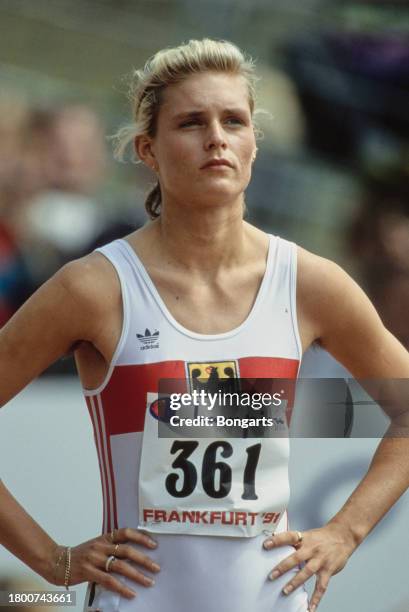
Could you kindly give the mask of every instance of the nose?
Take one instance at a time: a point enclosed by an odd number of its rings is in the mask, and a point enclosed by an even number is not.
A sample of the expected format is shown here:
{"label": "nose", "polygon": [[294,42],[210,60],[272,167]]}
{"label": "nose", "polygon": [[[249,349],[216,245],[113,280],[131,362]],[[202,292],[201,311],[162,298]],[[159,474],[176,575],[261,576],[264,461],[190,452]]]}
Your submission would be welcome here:
{"label": "nose", "polygon": [[215,121],[210,124],[206,133],[206,137],[205,146],[206,150],[218,149],[219,148],[225,149],[227,145],[225,136],[223,128],[219,122]]}

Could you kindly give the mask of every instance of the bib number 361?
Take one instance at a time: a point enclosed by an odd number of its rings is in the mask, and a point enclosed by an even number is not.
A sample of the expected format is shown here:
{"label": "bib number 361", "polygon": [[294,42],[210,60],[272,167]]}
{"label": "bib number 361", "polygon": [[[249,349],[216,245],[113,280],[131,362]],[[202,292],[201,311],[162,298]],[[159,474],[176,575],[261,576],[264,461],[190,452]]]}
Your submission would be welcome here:
{"label": "bib number 361", "polygon": [[[232,484],[232,470],[228,463],[216,459],[219,451],[222,459],[227,459],[233,455],[233,448],[231,444],[225,441],[218,441],[210,443],[204,452],[201,473],[201,480],[203,488],[207,495],[212,498],[224,498],[229,494]],[[172,464],[172,468],[179,469],[183,472],[183,477],[177,473],[172,473],[167,476],[165,483],[166,489],[171,496],[181,498],[191,495],[197,486],[198,476],[196,466],[188,459],[199,445],[198,441],[184,440],[174,442],[170,450],[171,455],[179,453]],[[260,455],[261,443],[246,448],[247,457],[243,474],[243,491],[241,498],[245,500],[254,500],[258,499],[255,488],[256,471]]]}

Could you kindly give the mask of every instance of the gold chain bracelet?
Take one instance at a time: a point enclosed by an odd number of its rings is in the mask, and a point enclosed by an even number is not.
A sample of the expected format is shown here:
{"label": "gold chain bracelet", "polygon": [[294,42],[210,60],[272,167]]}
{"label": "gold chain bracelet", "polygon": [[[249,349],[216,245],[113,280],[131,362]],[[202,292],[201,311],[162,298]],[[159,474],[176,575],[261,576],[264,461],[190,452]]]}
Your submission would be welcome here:
{"label": "gold chain bracelet", "polygon": [[69,585],[71,573],[71,548],[66,546],[65,570],[64,585],[67,591],[68,589],[69,591]]}

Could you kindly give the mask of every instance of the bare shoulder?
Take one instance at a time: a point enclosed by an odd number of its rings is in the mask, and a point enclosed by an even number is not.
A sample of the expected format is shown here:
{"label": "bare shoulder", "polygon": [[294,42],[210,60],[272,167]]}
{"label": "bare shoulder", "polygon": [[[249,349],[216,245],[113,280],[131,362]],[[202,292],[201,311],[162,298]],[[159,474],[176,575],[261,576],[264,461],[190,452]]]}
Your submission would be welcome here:
{"label": "bare shoulder", "polygon": [[329,332],[341,328],[351,326],[362,317],[370,317],[378,324],[380,320],[370,301],[361,288],[343,268],[334,262],[310,252],[298,246],[297,291],[297,297],[302,315],[312,321],[316,330],[316,339],[324,343]]}
{"label": "bare shoulder", "polygon": [[112,309],[112,307],[121,303],[121,294],[120,283],[116,272],[112,264],[100,253],[94,252],[82,258],[70,262],[61,268],[53,278],[54,282],[59,283],[70,297],[85,309],[91,316]]}
{"label": "bare shoulder", "polygon": [[0,407],[51,364],[79,343],[88,343],[98,347],[103,341],[107,332],[102,330],[112,330],[112,320],[120,320],[120,287],[114,269],[102,255],[93,254],[67,264],[35,292],[0,331],[0,378],[3,382],[0,391]]}
{"label": "bare shoulder", "polygon": [[301,321],[311,332],[312,341],[316,340],[358,378],[401,376],[408,373],[409,361],[406,351],[384,326],[371,301],[362,289],[343,268],[334,262],[316,255],[298,246],[297,295],[297,307]]}
{"label": "bare shoulder", "polygon": [[379,321],[374,308],[363,290],[349,274],[338,264],[330,260],[312,253],[298,246],[297,293],[303,309],[307,312],[315,315],[324,322],[327,317],[331,320],[335,315],[339,315],[347,308],[350,316],[362,314],[376,316],[376,320]]}
{"label": "bare shoulder", "polygon": [[311,252],[297,244],[298,272],[301,281],[309,283],[317,280],[316,278],[319,274],[324,273],[330,277],[333,276],[334,272],[344,272],[340,266],[334,262],[328,259]]}
{"label": "bare shoulder", "polygon": [[337,264],[330,260],[315,254],[297,245],[297,293],[306,307],[311,306],[315,306],[317,301],[320,301],[333,292],[337,292],[344,283],[354,282],[350,276]]}
{"label": "bare shoulder", "polygon": [[324,296],[329,289],[329,284],[338,272],[334,270],[336,265],[331,261],[316,255],[297,245],[297,311],[298,323],[304,351],[314,342],[318,342],[322,343],[322,308],[324,303],[329,300]]}
{"label": "bare shoulder", "polygon": [[[89,255],[66,264],[56,275],[68,294],[78,318],[81,320],[81,327],[84,331],[74,344],[84,349],[85,343],[77,344],[82,340],[89,343],[103,355],[108,364],[109,363],[120,335],[122,324],[122,297],[120,281],[114,266],[105,256],[98,252],[94,252]],[[89,347],[86,352],[87,361],[90,361]]]}

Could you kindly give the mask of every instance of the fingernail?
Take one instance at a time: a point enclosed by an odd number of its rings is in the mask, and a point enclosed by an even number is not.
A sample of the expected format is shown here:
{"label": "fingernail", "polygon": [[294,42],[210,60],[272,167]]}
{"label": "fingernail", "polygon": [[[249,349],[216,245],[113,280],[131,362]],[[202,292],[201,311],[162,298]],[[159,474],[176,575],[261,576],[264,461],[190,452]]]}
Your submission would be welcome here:
{"label": "fingernail", "polygon": [[274,544],[273,541],[274,540],[268,539],[270,540],[265,540],[263,544],[263,547],[268,550],[272,548]]}
{"label": "fingernail", "polygon": [[157,542],[151,539],[150,540],[149,538],[148,543],[151,548],[156,548],[157,546]]}
{"label": "fingernail", "polygon": [[310,605],[310,612],[315,612],[316,608],[316,606],[314,603],[311,607]]}
{"label": "fingernail", "polygon": [[160,567],[157,563],[153,562],[151,563],[151,567],[154,571],[159,572],[161,568]]}
{"label": "fingernail", "polygon": [[134,598],[136,596],[136,592],[132,591],[133,590],[128,590],[127,593],[127,597],[132,598]]}
{"label": "fingernail", "polygon": [[281,573],[277,570],[275,570],[271,572],[270,577],[269,575],[270,580],[273,580],[277,578],[280,574]]}
{"label": "fingernail", "polygon": [[149,586],[153,586],[155,583],[155,582],[152,578],[148,577],[146,577],[146,581],[147,581]]}
{"label": "fingernail", "polygon": [[283,589],[283,593],[286,595],[288,595],[293,590],[293,586],[292,585],[288,585]]}

